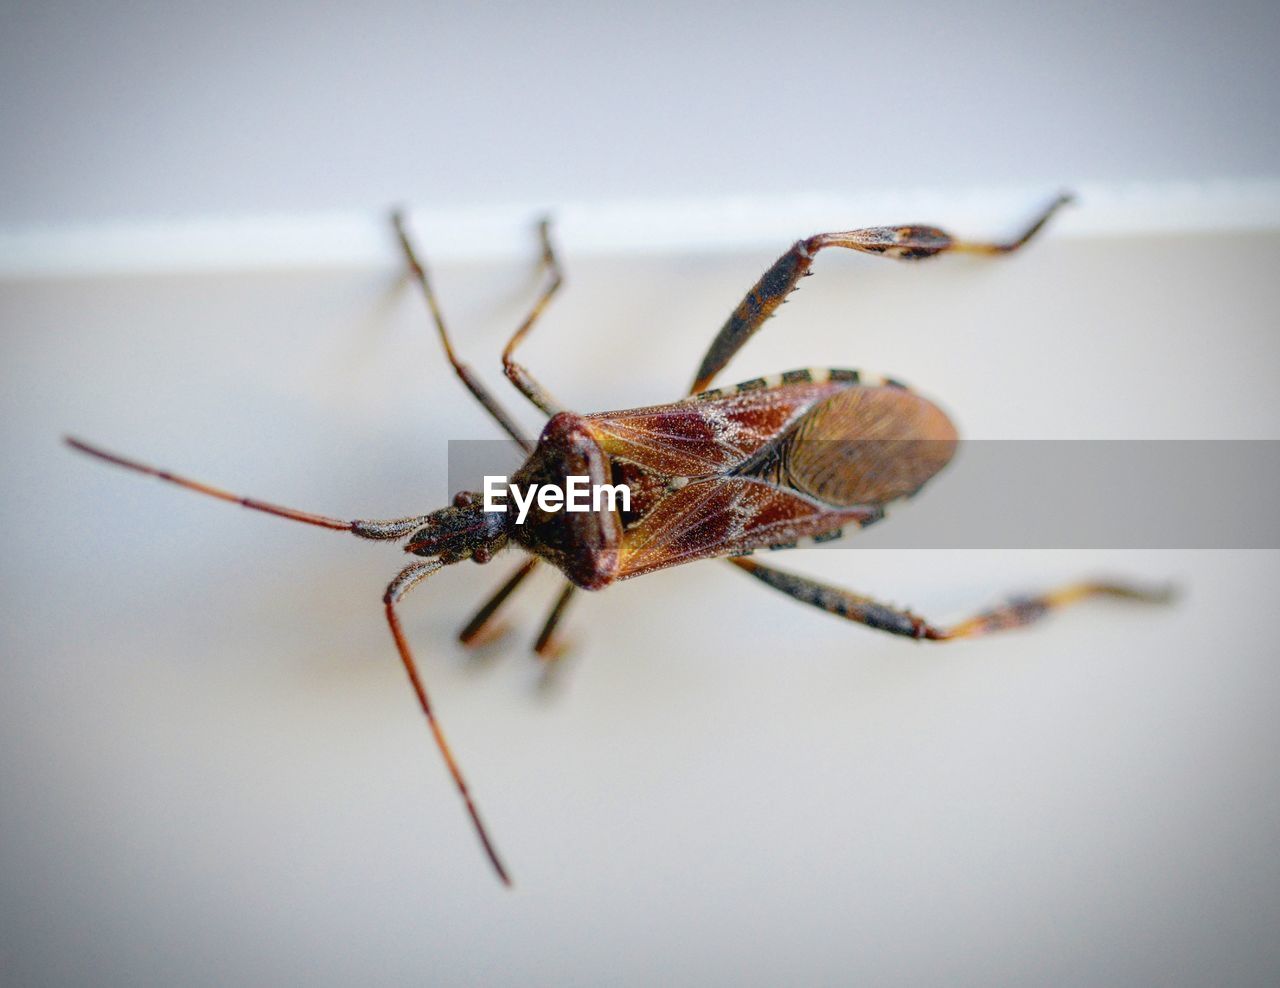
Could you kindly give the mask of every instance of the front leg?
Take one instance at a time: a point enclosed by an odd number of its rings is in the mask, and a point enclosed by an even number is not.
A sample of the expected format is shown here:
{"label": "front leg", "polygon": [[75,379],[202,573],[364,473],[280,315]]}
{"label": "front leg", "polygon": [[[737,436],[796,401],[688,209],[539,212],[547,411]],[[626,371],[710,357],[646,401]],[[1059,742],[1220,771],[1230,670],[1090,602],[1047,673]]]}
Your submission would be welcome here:
{"label": "front leg", "polygon": [[459,641],[464,645],[470,647],[479,645],[495,639],[503,633],[503,628],[494,624],[495,615],[510,596],[517,590],[524,580],[536,567],[540,561],[539,557],[530,556],[510,578],[491,595],[466,624],[459,634]]}
{"label": "front leg", "polygon": [[797,242],[770,267],[737,307],[716,336],[698,370],[689,394],[707,390],[712,380],[793,291],[801,278],[810,274],[814,256],[821,250],[830,247],[839,247],[906,260],[918,260],[950,251],[995,255],[1014,252],[1034,236],[1060,207],[1072,200],[1065,194],[1055,199],[1020,236],[1006,242],[992,243],[957,240],[944,230],[928,225],[908,225],[819,234]]}
{"label": "front leg", "polygon": [[524,436],[521,429],[512,417],[490,393],[470,366],[461,361],[455,352],[440,305],[434,292],[426,266],[420,258],[406,229],[403,212],[395,211],[392,217],[393,225],[411,276],[419,286],[447,357],[457,376],[489,414],[527,454],[533,450],[535,444]]}
{"label": "front leg", "polygon": [[941,641],[979,636],[1032,624],[1058,608],[1092,597],[1106,596],[1150,603],[1169,603],[1173,598],[1172,588],[1145,588],[1112,581],[1081,582],[1036,595],[1011,599],[1007,604],[988,610],[949,626],[936,625],[907,610],[886,605],[869,598],[795,574],[773,568],[746,558],[730,558],[730,562],[768,585],[802,602],[857,623],[893,634],[923,640]]}

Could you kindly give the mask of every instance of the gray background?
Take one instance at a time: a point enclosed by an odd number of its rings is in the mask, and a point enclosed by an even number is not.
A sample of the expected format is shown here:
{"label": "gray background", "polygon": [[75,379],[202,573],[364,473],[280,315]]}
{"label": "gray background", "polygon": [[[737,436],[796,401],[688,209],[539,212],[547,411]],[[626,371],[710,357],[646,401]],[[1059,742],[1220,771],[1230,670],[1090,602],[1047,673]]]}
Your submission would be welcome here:
{"label": "gray background", "polygon": [[[512,609],[510,637],[470,658],[451,642],[458,625],[515,560],[440,573],[406,603],[405,622],[453,743],[518,885],[510,894],[492,881],[403,679],[376,602],[399,554],[224,506],[78,458],[56,445],[64,430],[266,499],[339,515],[385,516],[444,504],[447,440],[492,438],[493,429],[448,376],[388,241],[375,265],[0,281],[0,438],[5,466],[0,785],[0,976],[10,984],[509,983],[1263,984],[1279,973],[1280,683],[1269,626],[1280,562],[1276,551],[797,551],[776,561],[948,620],[1002,596],[1101,570],[1181,583],[1186,598],[1164,611],[1091,604],[1025,632],[933,649],[880,636],[798,606],[713,561],[655,575],[576,602],[567,623],[577,649],[548,680],[525,652],[557,585],[544,578]],[[1276,12],[1268,7],[1069,8],[771,5],[673,9],[384,7],[380,13],[128,4],[5,9],[2,161],[0,227],[379,207],[393,199],[435,206],[834,192],[857,189],[1275,177]],[[1276,439],[1280,232],[1055,237],[999,264],[960,259],[914,268],[848,256],[824,258],[803,292],[731,368],[728,380],[812,363],[893,372],[942,402],[967,436],[985,439]],[[570,285],[528,345],[527,362],[563,400],[584,411],[674,398],[724,315],[777,250],[591,254],[565,245]],[[496,354],[535,286],[525,260],[441,264],[438,281],[463,348],[496,384]],[[450,230],[421,230],[425,246],[447,248]]]}
{"label": "gray background", "polygon": [[420,204],[515,200],[552,206],[577,198],[606,199],[1045,183],[1050,191],[1067,181],[1275,177],[1280,138],[1274,119],[1280,13],[1268,0],[1251,3],[831,3],[416,3],[88,2],[6,3],[0,41],[0,130],[6,137],[0,168],[0,225],[230,211],[285,213],[407,200]]}

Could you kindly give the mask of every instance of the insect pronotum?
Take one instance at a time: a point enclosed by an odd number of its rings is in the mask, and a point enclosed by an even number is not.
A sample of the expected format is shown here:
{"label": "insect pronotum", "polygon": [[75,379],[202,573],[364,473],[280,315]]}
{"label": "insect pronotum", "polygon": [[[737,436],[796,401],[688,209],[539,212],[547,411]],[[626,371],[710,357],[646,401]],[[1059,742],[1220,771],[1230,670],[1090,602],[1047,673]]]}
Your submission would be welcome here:
{"label": "insect pronotum", "polygon": [[536,641],[535,650],[546,658],[557,653],[556,629],[573,594],[675,565],[717,556],[794,599],[872,628],[920,640],[945,641],[1023,626],[1062,606],[1095,595],[1164,602],[1169,592],[1114,582],[1081,582],[1006,603],[945,627],[916,614],[746,558],[756,549],[793,547],[800,539],[823,541],[882,519],[886,505],[913,494],[952,459],[958,434],[942,410],[897,381],[843,369],[802,369],[709,391],[714,378],[807,275],[818,252],[834,246],[913,262],[953,251],[998,256],[1020,249],[1070,197],[1055,199],[1020,236],[1006,242],[969,242],[929,225],[907,225],[818,234],[798,241],[769,268],[733,311],[707,350],[686,397],[659,406],[582,415],[565,410],[514,357],[516,351],[563,282],[545,219],[540,225],[541,259],[549,281],[501,354],[505,373],[517,390],[549,418],[538,440],[531,443],[471,369],[456,354],[431,282],[397,212],[392,220],[411,275],[420,287],[446,356],[463,384],[527,456],[511,482],[563,490],[569,477],[586,478],[592,485],[625,484],[631,494],[629,507],[576,512],[532,508],[521,525],[512,512],[486,511],[480,494],[462,491],[442,510],[390,520],[346,520],[305,512],[242,496],[122,457],[68,436],[67,444],[99,459],[258,511],[367,539],[402,543],[414,558],[390,583],[383,596],[385,614],[397,651],[486,855],[503,883],[511,883],[433,710],[396,610],[405,595],[444,566],[468,559],[482,564],[513,542],[530,555],[468,622],[459,636],[465,644],[481,640],[500,607],[542,561],[562,572],[565,586]]}

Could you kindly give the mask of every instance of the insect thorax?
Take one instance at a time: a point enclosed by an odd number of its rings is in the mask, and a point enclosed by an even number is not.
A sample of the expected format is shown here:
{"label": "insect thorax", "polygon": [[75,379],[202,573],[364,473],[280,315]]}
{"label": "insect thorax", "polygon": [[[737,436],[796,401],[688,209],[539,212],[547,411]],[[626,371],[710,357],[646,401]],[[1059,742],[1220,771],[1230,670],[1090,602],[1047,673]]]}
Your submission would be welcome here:
{"label": "insect thorax", "polygon": [[[523,523],[511,528],[511,537],[528,550],[554,564],[576,585],[585,589],[600,589],[613,581],[618,573],[622,526],[618,515],[612,510],[573,512],[559,510],[549,511],[534,505]],[[561,412],[548,422],[533,453],[511,479],[512,485],[565,488],[568,476],[586,477],[592,487],[607,484],[611,479],[608,458],[592,434],[586,420],[572,413]]]}

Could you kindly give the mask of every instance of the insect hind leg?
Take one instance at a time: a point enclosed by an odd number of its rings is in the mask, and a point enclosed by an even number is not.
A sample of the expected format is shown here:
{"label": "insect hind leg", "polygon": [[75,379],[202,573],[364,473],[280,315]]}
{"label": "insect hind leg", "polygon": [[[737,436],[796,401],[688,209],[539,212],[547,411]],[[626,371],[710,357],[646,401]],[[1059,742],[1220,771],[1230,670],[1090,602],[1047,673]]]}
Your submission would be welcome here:
{"label": "insect hind leg", "polygon": [[838,247],[905,260],[918,260],[951,251],[991,255],[1007,254],[1019,249],[1039,231],[1057,210],[1071,201],[1070,195],[1062,194],[1055,199],[1017,236],[1006,241],[986,242],[959,240],[940,228],[917,224],[868,228],[856,230],[818,234],[797,242],[772,265],[745,296],[714,338],[699,367],[689,393],[694,394],[707,390],[711,382],[741,348],[763,325],[796,288],[801,278],[809,275],[816,253],[830,247]]}
{"label": "insect hind leg", "polygon": [[1014,598],[1005,604],[979,613],[949,626],[936,625],[909,610],[886,605],[868,597],[762,564],[747,558],[729,558],[729,562],[770,586],[797,600],[851,621],[882,631],[919,640],[944,641],[979,636],[1032,624],[1057,609],[1093,597],[1110,597],[1158,604],[1169,603],[1175,595],[1170,587],[1143,587],[1119,581],[1088,581],[1068,585],[1037,595]]}

